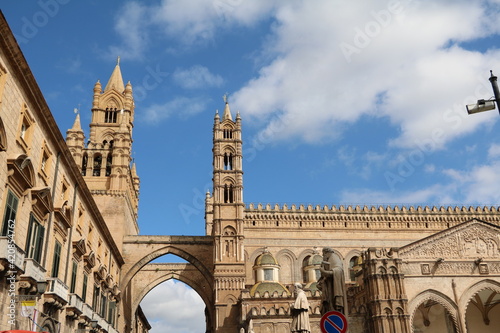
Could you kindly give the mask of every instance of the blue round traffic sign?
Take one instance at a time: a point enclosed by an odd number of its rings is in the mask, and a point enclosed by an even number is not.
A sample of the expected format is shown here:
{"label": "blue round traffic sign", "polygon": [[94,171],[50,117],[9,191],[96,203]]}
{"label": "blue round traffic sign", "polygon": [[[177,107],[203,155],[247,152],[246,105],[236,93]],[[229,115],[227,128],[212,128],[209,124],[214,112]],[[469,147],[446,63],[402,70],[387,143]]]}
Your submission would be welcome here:
{"label": "blue round traffic sign", "polygon": [[320,324],[321,331],[324,333],[343,333],[347,332],[347,326],[348,326],[346,317],[340,312],[336,311],[331,311],[324,314],[321,319]]}

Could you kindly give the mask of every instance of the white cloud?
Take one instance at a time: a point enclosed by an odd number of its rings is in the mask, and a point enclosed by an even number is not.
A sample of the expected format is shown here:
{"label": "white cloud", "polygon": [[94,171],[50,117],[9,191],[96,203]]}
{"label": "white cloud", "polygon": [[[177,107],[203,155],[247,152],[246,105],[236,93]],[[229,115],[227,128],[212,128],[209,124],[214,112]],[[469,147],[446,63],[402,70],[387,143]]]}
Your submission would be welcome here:
{"label": "white cloud", "polygon": [[184,88],[189,89],[196,89],[212,87],[218,87],[224,82],[223,78],[219,75],[213,74],[205,67],[199,65],[195,65],[188,69],[178,69],[174,71],[173,76],[174,81],[179,85]]}
{"label": "white cloud", "polygon": [[500,145],[496,144],[492,144],[488,150],[488,156],[491,158],[499,158],[500,156]]}
{"label": "white cloud", "polygon": [[138,59],[143,56],[143,52],[147,49],[149,38],[148,36],[149,32],[148,18],[150,10],[144,5],[138,2],[126,2],[123,6],[117,13],[115,17],[115,30],[121,37],[122,41],[122,45],[110,45],[108,52],[110,57],[115,58],[119,56],[130,59]]}
{"label": "white cloud", "polygon": [[204,111],[207,100],[200,97],[191,98],[185,97],[177,97],[163,104],[154,104],[147,107],[143,110],[145,117],[140,119],[150,123],[157,123],[172,116],[176,116],[179,118],[184,119]]}
{"label": "white cloud", "polygon": [[433,164],[425,164],[424,167],[424,171],[427,173],[434,173],[436,170],[436,166]]}
{"label": "white cloud", "polygon": [[[148,6],[139,2],[128,2],[117,17],[116,30],[123,38],[123,46],[112,46],[111,52],[139,59],[147,49],[150,33],[159,31],[185,45],[211,41],[219,34],[235,27],[251,27],[269,17],[275,22],[259,54],[270,60],[259,70],[257,75],[232,95],[232,104],[248,118],[268,127],[261,131],[280,141],[297,137],[309,143],[338,139],[346,129],[364,115],[388,118],[391,124],[399,129],[399,135],[390,140],[390,144],[401,149],[426,144],[429,150],[442,149],[449,142],[457,137],[470,133],[486,122],[491,117],[483,115],[465,118],[464,104],[492,95],[487,76],[489,68],[500,68],[500,51],[493,46],[489,52],[482,53],[464,49],[460,43],[494,35],[500,31],[500,10],[495,0],[478,2],[462,0],[443,0],[431,3],[414,0],[389,1],[371,0],[349,2],[325,0],[303,1],[188,0],[184,1],[163,0],[160,4]],[[202,82],[218,87],[223,79],[200,66],[178,72],[178,83],[186,88],[200,87]]]}
{"label": "white cloud", "polygon": [[500,149],[498,144],[492,144],[488,149],[488,163],[466,166],[462,169],[452,168],[442,170],[438,170],[434,165],[424,165],[424,171],[428,173],[441,173],[440,181],[434,184],[417,189],[413,189],[402,191],[388,191],[365,189],[346,190],[342,192],[341,201],[349,203],[369,203],[392,204],[419,203],[432,203],[435,205],[442,205],[458,203],[467,204],[487,205],[490,204],[494,205],[500,203],[500,172]]}
{"label": "white cloud", "polygon": [[[299,136],[305,141],[312,142],[339,137],[345,123],[353,123],[366,114],[388,117],[392,124],[400,128],[400,135],[391,139],[391,144],[397,147],[412,147],[423,142],[429,143],[429,150],[439,149],[456,137],[471,132],[487,120],[488,115],[465,119],[464,103],[487,97],[492,93],[487,78],[489,67],[500,67],[500,53],[497,49],[484,54],[463,49],[456,43],[490,35],[496,31],[482,24],[484,15],[490,16],[479,3],[466,1],[441,1],[423,6],[417,0],[410,3],[402,1],[402,10],[391,12],[386,1],[361,1],[345,3],[326,1],[283,3],[276,9],[274,34],[263,52],[274,53],[274,61],[259,70],[259,74],[232,96],[233,103],[245,115],[266,122],[272,114],[279,113],[281,118],[294,120],[275,137],[284,138]],[[357,50],[348,60],[340,46],[348,44]]]}
{"label": "white cloud", "polygon": [[244,26],[249,26],[268,16],[271,10],[274,6],[274,1],[219,0],[208,1],[202,0],[185,0],[181,1],[169,0],[163,0],[160,6],[154,10],[153,22],[162,29],[166,35],[176,38],[182,43],[186,45],[195,44],[212,40],[219,29],[225,29],[229,28],[233,25]]}
{"label": "white cloud", "polygon": [[204,313],[205,305],[200,296],[192,289],[185,284],[181,282],[171,279],[155,287],[150,293],[146,295],[141,303],[141,306],[152,327],[150,333],[176,332],[180,333],[205,332],[205,317]]}
{"label": "white cloud", "polygon": [[413,191],[403,191],[399,192],[371,190],[367,189],[349,190],[343,191],[341,197],[342,197],[341,201],[350,204],[355,204],[364,203],[366,204],[397,205],[406,204],[404,205],[425,204],[431,202],[436,205],[444,204],[444,205],[456,202],[453,197],[449,196],[449,192],[450,188],[437,184],[429,187]]}
{"label": "white cloud", "polygon": [[477,165],[468,170],[461,170],[451,169],[445,170],[445,173],[453,179],[460,191],[457,195],[463,198],[464,202],[480,204],[498,204],[500,201],[500,193],[498,190],[500,187],[500,174],[498,171],[500,167],[500,160],[496,159],[487,164],[481,165]]}

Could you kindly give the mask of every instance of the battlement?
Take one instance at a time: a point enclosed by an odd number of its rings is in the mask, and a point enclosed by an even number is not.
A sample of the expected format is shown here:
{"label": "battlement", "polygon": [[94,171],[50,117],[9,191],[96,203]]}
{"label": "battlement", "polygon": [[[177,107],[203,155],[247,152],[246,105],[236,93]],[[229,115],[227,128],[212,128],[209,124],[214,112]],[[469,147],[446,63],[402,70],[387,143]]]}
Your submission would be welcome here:
{"label": "battlement", "polygon": [[500,226],[500,207],[494,206],[415,206],[383,205],[343,205],[337,206],[303,205],[269,204],[249,204],[245,210],[245,224],[247,228],[258,227],[256,228],[297,227],[313,228],[354,229],[371,229],[386,230],[390,229],[441,230],[475,218]]}
{"label": "battlement", "polygon": [[296,212],[327,213],[384,214],[434,214],[438,213],[443,214],[462,214],[466,213],[478,214],[500,214],[500,206],[423,206],[415,206],[393,205],[339,205],[338,207],[335,205],[330,206],[326,205],[314,205],[310,204],[306,205],[302,204],[297,205],[293,204],[289,206],[286,204],[273,204],[268,203],[264,205],[260,203],[258,204],[251,203],[246,207],[245,212],[249,213],[254,212],[275,212],[292,213]]}

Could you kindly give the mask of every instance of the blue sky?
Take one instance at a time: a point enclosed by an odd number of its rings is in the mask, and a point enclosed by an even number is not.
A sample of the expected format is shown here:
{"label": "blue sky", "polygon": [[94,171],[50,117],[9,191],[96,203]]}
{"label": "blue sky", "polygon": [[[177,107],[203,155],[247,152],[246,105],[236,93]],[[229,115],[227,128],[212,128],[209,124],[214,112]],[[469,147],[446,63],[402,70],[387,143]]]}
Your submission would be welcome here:
{"label": "blue sky", "polygon": [[[141,182],[139,221],[141,234],[204,235],[204,193],[211,188],[211,158],[213,117],[216,109],[223,110],[222,95],[227,91],[233,116],[239,110],[243,121],[244,159],[244,199],[246,203],[383,204],[429,205],[498,204],[500,197],[500,142],[497,110],[469,116],[464,105],[492,97],[488,70],[500,75],[500,1],[437,0],[345,1],[336,0],[294,1],[207,0],[105,1],[43,0],[39,1],[3,1],[1,7],[63,133],[71,126],[74,119],[73,109],[79,107],[84,128],[88,129],[93,85],[98,79],[106,83],[119,55],[123,78],[133,84],[136,106],[133,152]],[[162,293],[192,293],[189,289],[170,283]],[[199,328],[174,326],[178,332],[197,332]],[[154,320],[160,328],[169,321],[155,314]],[[157,289],[146,298],[162,294]]]}

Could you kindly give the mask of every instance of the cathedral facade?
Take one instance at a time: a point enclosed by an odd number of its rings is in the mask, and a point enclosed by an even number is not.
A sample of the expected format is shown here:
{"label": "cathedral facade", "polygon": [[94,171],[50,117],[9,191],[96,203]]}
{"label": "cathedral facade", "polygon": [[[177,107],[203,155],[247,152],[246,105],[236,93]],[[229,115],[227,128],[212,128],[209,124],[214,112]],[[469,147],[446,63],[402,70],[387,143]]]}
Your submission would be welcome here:
{"label": "cathedral facade", "polygon": [[[0,237],[0,310],[0,330],[15,329],[54,332],[144,333],[151,329],[139,303],[149,291],[166,280],[177,279],[191,286],[205,302],[206,333],[290,333],[294,283],[302,284],[310,305],[309,314],[312,333],[320,332],[321,291],[318,287],[323,248],[330,247],[344,268],[346,311],[350,333],[415,332],[496,332],[500,326],[500,207],[447,207],[278,205],[245,203],[244,199],[242,116],[233,113],[226,99],[222,113],[215,112],[213,127],[213,190],[205,198],[205,236],[140,236],[137,222],[139,202],[139,176],[131,158],[132,132],[136,115],[132,83],[123,81],[119,60],[105,85],[98,81],[89,90],[93,97],[91,112],[89,136],[85,137],[78,113],[72,127],[63,138],[4,17],[0,16],[0,208],[2,233]],[[167,254],[175,254],[188,263],[157,264],[150,261]]]}

